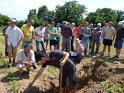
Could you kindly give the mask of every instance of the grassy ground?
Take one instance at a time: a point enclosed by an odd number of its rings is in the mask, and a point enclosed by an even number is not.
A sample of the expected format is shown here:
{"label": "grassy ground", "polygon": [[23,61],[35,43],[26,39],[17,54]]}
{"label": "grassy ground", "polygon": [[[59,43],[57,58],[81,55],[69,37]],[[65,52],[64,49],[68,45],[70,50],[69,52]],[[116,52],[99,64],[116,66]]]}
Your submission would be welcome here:
{"label": "grassy ground", "polygon": [[[18,74],[17,69],[13,67],[7,68],[7,60],[4,56],[4,37],[2,36],[0,36],[0,93],[23,93],[18,91],[23,90],[24,90],[32,79],[40,67],[41,66],[37,65],[37,69],[33,71],[28,75],[30,76],[22,76]],[[49,89],[51,84],[54,84],[51,82],[55,82],[56,85],[53,86],[58,86],[58,76],[59,70],[49,66],[45,71],[41,77],[36,81],[34,85],[38,87],[35,87],[34,89],[35,91],[33,92],[33,89],[30,93],[43,93],[42,91],[45,90]],[[115,91],[113,92],[108,92],[111,93],[123,93],[124,91],[123,90],[121,86],[123,86],[124,85],[123,81],[121,85],[118,85],[114,86],[115,83],[113,83],[105,80],[104,82],[97,84],[99,83],[95,84],[93,81],[94,86],[100,86],[105,89],[109,89],[111,91]],[[112,77],[113,81],[117,81],[115,79],[119,80],[122,76],[122,79],[124,79],[124,70],[123,72],[124,65],[123,67],[124,59],[123,61],[124,55],[124,47],[121,54],[121,60],[122,64],[121,69],[122,67],[122,73],[114,74],[114,75],[110,77]],[[111,57],[109,58],[104,58],[105,62],[111,67],[112,63],[111,62],[115,61],[112,58],[114,55],[115,50],[112,45]],[[86,85],[84,88],[80,89],[77,93],[83,93],[82,91],[86,90],[90,90],[90,87],[92,87],[95,91],[96,87],[94,87]],[[82,60],[83,64],[85,62],[87,64],[91,62],[92,58],[91,56],[88,57]],[[77,66],[77,69],[82,68],[82,63]],[[116,90],[113,89],[118,89],[117,91],[120,89],[120,91],[123,91],[123,92],[115,92]],[[87,93],[96,93],[98,92],[84,92]],[[18,49],[18,51],[21,47],[21,44]],[[54,92],[46,92],[49,93],[56,93]],[[39,91],[37,92],[36,91],[37,89]],[[98,93],[103,93],[104,92],[100,92]],[[114,77],[116,78],[113,79],[113,77]],[[100,55],[95,55],[98,56]],[[106,93],[108,93],[107,91]],[[97,60],[97,57],[96,58]],[[54,79],[56,80],[53,80]]]}

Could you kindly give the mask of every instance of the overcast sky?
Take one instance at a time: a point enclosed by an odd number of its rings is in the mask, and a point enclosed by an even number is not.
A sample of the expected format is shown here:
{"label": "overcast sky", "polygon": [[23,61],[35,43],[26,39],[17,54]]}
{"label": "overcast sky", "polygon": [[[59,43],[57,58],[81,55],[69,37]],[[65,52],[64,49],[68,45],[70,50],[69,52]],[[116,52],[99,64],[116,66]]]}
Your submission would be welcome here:
{"label": "overcast sky", "polygon": [[[72,0],[0,0],[0,13],[7,15],[12,18],[16,18],[17,20],[21,20],[26,19],[30,9],[34,9],[34,8],[38,9],[40,6],[45,5],[47,6],[49,10],[54,10],[57,4],[58,5],[63,5],[65,2],[70,1],[74,1]],[[94,12],[96,9],[101,8],[110,8],[118,10],[124,10],[124,0],[76,0],[79,2],[77,3],[83,4],[87,7],[87,11],[90,12]]]}

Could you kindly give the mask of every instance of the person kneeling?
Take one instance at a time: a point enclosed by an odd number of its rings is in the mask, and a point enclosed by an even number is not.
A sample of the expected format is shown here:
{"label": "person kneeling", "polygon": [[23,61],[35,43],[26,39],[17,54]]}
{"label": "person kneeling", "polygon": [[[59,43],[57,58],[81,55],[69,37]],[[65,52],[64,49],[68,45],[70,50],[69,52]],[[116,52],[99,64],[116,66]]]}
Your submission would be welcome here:
{"label": "person kneeling", "polygon": [[34,61],[35,63],[35,58],[34,51],[32,50],[30,45],[25,45],[23,50],[22,48],[17,55],[17,66],[16,66],[19,70],[20,73],[27,73],[28,74],[30,70],[33,70],[31,69],[35,68]]}
{"label": "person kneeling", "polygon": [[80,63],[82,58],[84,57],[84,47],[80,40],[77,38],[76,41],[76,48],[74,52],[70,51],[70,53],[68,54],[70,54],[69,58],[76,64]]}

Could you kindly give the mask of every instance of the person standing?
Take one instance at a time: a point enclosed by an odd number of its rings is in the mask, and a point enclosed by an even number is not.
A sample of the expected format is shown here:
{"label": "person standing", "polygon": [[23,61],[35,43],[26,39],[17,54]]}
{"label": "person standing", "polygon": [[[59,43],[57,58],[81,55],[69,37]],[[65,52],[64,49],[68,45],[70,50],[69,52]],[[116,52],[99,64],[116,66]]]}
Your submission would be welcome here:
{"label": "person standing", "polygon": [[61,27],[62,40],[62,51],[70,52],[71,48],[71,40],[72,34],[73,36],[72,30],[68,23],[69,22],[64,21],[63,24],[62,29]]}
{"label": "person standing", "polygon": [[[5,33],[7,28],[10,26],[10,21],[9,23],[8,21],[6,26],[4,26],[3,31],[3,36],[5,37]],[[7,42],[6,37],[5,40],[5,56],[7,57],[8,56],[7,47]]]}
{"label": "person standing", "polygon": [[39,51],[40,51],[40,46],[39,48],[40,44],[42,47],[42,51],[45,53],[46,52],[44,44],[44,35],[45,31],[46,27],[45,29],[45,24],[43,23],[41,23],[40,26],[35,29],[36,43],[36,50]]}
{"label": "person standing", "polygon": [[56,48],[57,42],[57,31],[55,27],[54,26],[55,23],[53,22],[52,21],[51,25],[47,30],[49,34],[50,44],[50,50],[54,50]]}
{"label": "person standing", "polygon": [[95,52],[97,54],[99,52],[100,42],[101,31],[102,31],[101,27],[101,23],[98,23],[96,28],[94,28],[94,30],[92,32],[92,41],[91,54],[93,54],[94,52],[94,48],[96,44],[96,48]]}
{"label": "person standing", "polygon": [[[11,19],[10,22],[11,22],[9,27],[7,28],[5,34],[7,42],[7,48],[9,60],[9,64],[12,64],[13,67],[15,65],[15,61],[16,57],[17,49],[18,46],[22,40],[24,36],[21,30],[21,29],[16,26],[16,20],[15,19]],[[13,57],[13,61],[12,62],[11,57]]]}
{"label": "person standing", "polygon": [[84,26],[81,30],[81,34],[82,36],[81,40],[83,45],[84,45],[85,49],[84,52],[84,56],[87,56],[87,54],[89,46],[89,38],[91,35],[91,29],[89,28],[89,24],[90,23],[86,22],[85,21]]}
{"label": "person standing", "polygon": [[34,20],[33,19],[29,19],[27,23],[27,24],[22,25],[21,29],[24,35],[24,38],[22,43],[22,47],[23,49],[25,45],[28,44],[32,45],[32,40],[34,39],[35,35],[35,31],[33,26],[32,25],[34,24]]}
{"label": "person standing", "polygon": [[121,20],[118,24],[117,32],[116,33],[116,37],[114,45],[115,49],[116,47],[116,52],[114,57],[112,58],[118,59],[120,55],[123,44],[124,40],[123,42],[124,38],[124,19],[122,22]]}
{"label": "person standing", "polygon": [[71,26],[72,30],[72,34],[71,43],[71,51],[74,51],[74,44],[75,32],[75,23],[72,23]]}
{"label": "person standing", "polygon": [[104,28],[103,33],[103,45],[104,45],[102,54],[101,55],[101,56],[105,54],[104,53],[106,49],[107,46],[108,48],[108,56],[110,56],[111,49],[112,43],[112,42],[115,38],[116,34],[116,29],[111,25],[114,23],[110,22],[108,23],[108,27]]}
{"label": "person standing", "polygon": [[44,39],[45,49],[48,50],[49,36],[48,29],[50,28],[50,24],[47,24],[47,26],[45,30],[44,37]]}
{"label": "person standing", "polygon": [[56,28],[57,30],[57,48],[59,51],[60,47],[60,40],[61,32],[60,23],[58,23]]}

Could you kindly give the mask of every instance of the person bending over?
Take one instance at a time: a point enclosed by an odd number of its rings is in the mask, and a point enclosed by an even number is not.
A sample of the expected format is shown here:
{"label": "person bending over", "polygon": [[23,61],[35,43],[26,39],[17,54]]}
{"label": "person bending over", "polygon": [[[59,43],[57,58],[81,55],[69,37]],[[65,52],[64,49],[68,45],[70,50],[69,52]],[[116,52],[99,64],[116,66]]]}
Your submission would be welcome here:
{"label": "person bending over", "polygon": [[36,61],[38,62],[38,61],[42,63],[42,66],[41,67],[34,78],[30,83],[28,87],[31,87],[34,83],[40,76],[43,72],[47,65],[49,65],[59,68],[63,67],[61,68],[63,68],[62,75],[62,93],[65,93],[66,89],[65,91],[65,88],[67,84],[67,79],[69,83],[69,84],[71,87],[71,93],[76,93],[77,82],[76,73],[76,67],[74,63],[73,64],[72,60],[69,59],[69,53],[62,51],[58,50],[54,50],[48,53],[49,54],[44,55],[40,52],[35,54]]}

